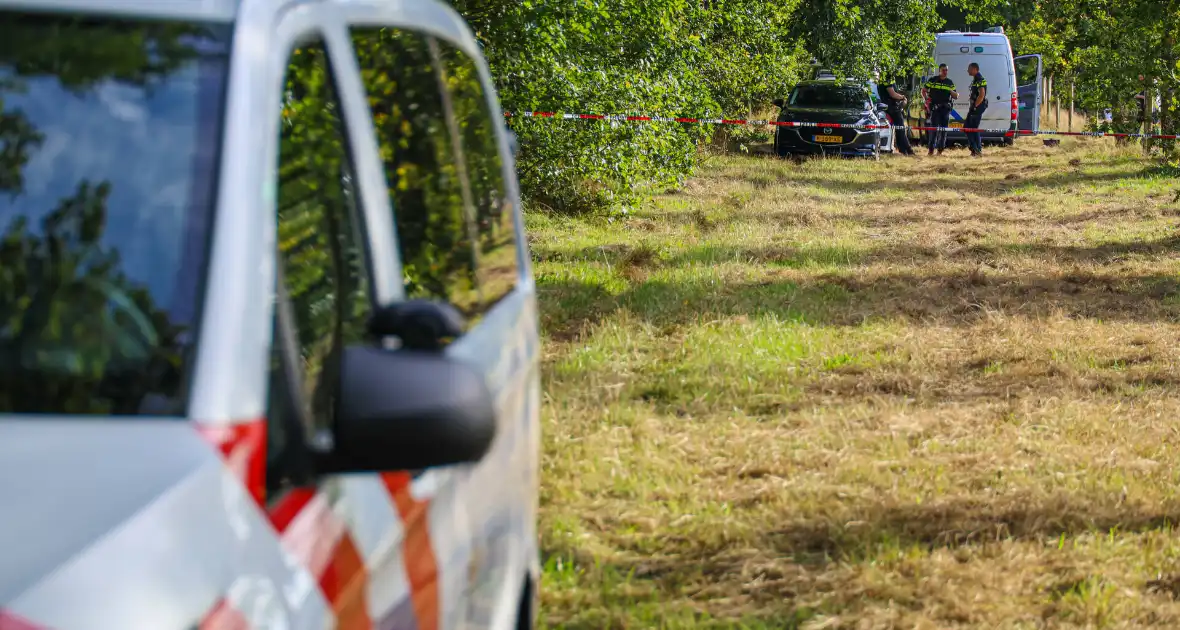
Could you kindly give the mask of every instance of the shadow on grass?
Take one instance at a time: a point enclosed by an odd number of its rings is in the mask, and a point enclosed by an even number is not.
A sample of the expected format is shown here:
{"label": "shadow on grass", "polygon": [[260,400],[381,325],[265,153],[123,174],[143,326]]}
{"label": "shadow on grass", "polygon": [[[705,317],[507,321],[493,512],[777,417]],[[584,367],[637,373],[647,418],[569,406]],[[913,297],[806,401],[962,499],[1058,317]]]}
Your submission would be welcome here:
{"label": "shadow on grass", "polygon": [[1180,523],[1180,505],[1161,509],[1157,506],[1117,505],[1115,500],[1082,500],[1073,496],[1050,500],[1029,498],[988,501],[973,499],[960,499],[929,505],[867,506],[832,521],[802,521],[767,533],[770,547],[800,563],[822,563],[834,560],[854,561],[869,560],[884,550],[902,550],[917,547],[925,551],[973,546],[1010,541],[1046,542],[1088,533],[1108,534],[1114,530],[1123,533],[1137,533],[1156,530],[1171,531]]}
{"label": "shadow on grass", "polygon": [[[761,245],[752,248],[739,245],[715,244],[664,252],[642,245],[635,247],[624,243],[608,244],[579,249],[533,248],[533,261],[545,263],[602,263],[632,276],[642,271],[733,262],[780,268],[810,268],[835,271],[866,264],[910,265],[936,261],[948,263],[989,264],[1003,261],[1005,257],[1028,257],[1064,265],[1111,264],[1136,258],[1166,256],[1180,253],[1180,236],[1170,236],[1149,241],[1119,242],[1096,245],[1062,245],[1043,243],[994,244],[983,241],[986,236],[981,230],[966,227],[950,232],[948,242],[941,245],[888,244],[862,248],[846,247],[839,245],[805,245],[799,248],[788,245]],[[1043,284],[1034,276],[1029,276],[1031,285]],[[885,277],[884,286],[891,284]]]}
{"label": "shadow on grass", "polygon": [[[895,191],[910,193],[930,192],[940,190],[955,190],[993,196],[1000,196],[1019,191],[1029,193],[1042,189],[1046,192],[1056,193],[1061,188],[1077,185],[1095,185],[1123,181],[1150,180],[1172,177],[1168,168],[1155,165],[1142,167],[1136,170],[1090,173],[1083,170],[1073,170],[1051,174],[1039,174],[1041,166],[1025,166],[1022,173],[1011,173],[1001,178],[986,175],[980,176],[977,164],[949,157],[939,160],[931,159],[924,163],[918,177],[912,172],[901,173],[904,177],[890,178],[888,172],[868,182],[834,179],[831,173],[789,172],[778,174],[777,183],[781,185],[811,185],[829,191],[856,195]],[[766,174],[758,173],[747,177],[737,176],[738,182],[745,181],[757,188],[766,188]]]}
{"label": "shadow on grass", "polygon": [[[990,502],[972,499],[957,499],[934,504],[894,506],[871,505],[855,506],[835,516],[798,521],[766,532],[755,549],[769,557],[785,557],[795,564],[810,566],[838,562],[868,562],[889,551],[953,549],[1011,541],[1052,542],[1084,534],[1139,533],[1150,531],[1173,531],[1180,522],[1180,506],[1116,505],[1115,501],[1087,501],[1074,497],[1045,498],[1011,497]],[[630,566],[635,574],[650,577],[666,577],[682,570],[691,574],[699,567],[705,575],[732,574],[746,558],[734,559],[734,565],[724,560],[736,546],[729,544],[708,545],[697,542],[668,559],[638,559]],[[630,551],[624,543],[620,550]]]}
{"label": "shadow on grass", "polygon": [[[871,228],[881,228],[924,223],[933,223],[949,225],[972,222],[1001,225],[1021,225],[1057,222],[1037,215],[1021,216],[1007,216],[994,212],[979,212],[968,214],[947,214],[941,210],[928,212],[888,212],[884,210],[872,212],[786,210],[744,209],[727,211],[712,219],[715,225],[738,223],[777,223],[786,227],[807,227],[824,224],[839,223],[848,223]],[[667,212],[659,214],[660,221],[676,224],[696,224],[699,220],[690,212]],[[1064,217],[1061,222],[1071,221],[1074,217]]]}
{"label": "shadow on grass", "polygon": [[890,245],[862,248],[839,246],[797,246],[777,245],[767,246],[707,245],[662,253],[645,246],[636,247],[622,243],[576,249],[534,248],[533,257],[536,262],[585,263],[601,263],[620,268],[654,268],[734,262],[789,268],[814,267],[845,267],[869,264],[910,264],[933,260],[955,263],[987,263],[1006,256],[1020,256],[1051,260],[1058,264],[1107,264],[1137,256],[1155,256],[1180,253],[1180,235],[1147,241],[1119,242],[1088,246],[1059,245],[1038,243],[1018,244],[992,244],[982,241],[987,234],[970,226],[956,232],[952,232],[948,243],[942,246],[924,245]]}
{"label": "shadow on grass", "polygon": [[[1148,218],[1164,216],[1180,216],[1180,207],[1156,207],[1130,204],[1058,216],[1046,216],[1038,212],[1024,213],[1014,200],[1012,207],[1013,212],[1006,214],[990,211],[967,213],[947,213],[942,205],[931,206],[929,211],[887,211],[867,212],[747,209],[732,210],[710,218],[714,227],[736,223],[776,223],[785,227],[807,227],[837,223],[848,223],[867,228],[891,228],[919,224],[953,225],[975,223],[987,225],[1022,226],[1043,225],[1073,225],[1131,218]],[[686,212],[666,212],[658,214],[658,220],[673,224],[690,225],[700,223],[696,215]]]}
{"label": "shadow on grass", "polygon": [[949,243],[943,246],[893,245],[861,248],[830,246],[791,247],[787,246],[767,246],[750,248],[737,246],[709,245],[674,253],[661,261],[670,266],[689,264],[715,264],[723,262],[745,262],[792,268],[815,266],[826,267],[843,267],[870,264],[910,264],[933,260],[955,263],[987,263],[1006,256],[1022,256],[1051,260],[1058,264],[1112,263],[1133,256],[1155,256],[1171,253],[1180,253],[1180,236],[1148,241],[1122,242],[1091,246],[1068,246],[1048,244],[991,244],[981,241],[987,234],[968,227],[952,233]]}
{"label": "shadow on grass", "polygon": [[[629,586],[607,595],[614,606],[625,605],[628,592],[645,592],[648,599],[680,599],[687,593],[708,593],[692,599],[708,610],[711,597],[730,605],[738,597],[765,622],[784,623],[774,627],[791,627],[822,612],[853,614],[874,598],[922,610],[927,604],[916,591],[892,590],[877,593],[823,577],[834,565],[868,564],[884,568],[914,552],[951,551],[960,562],[969,563],[990,545],[1012,541],[1033,543],[1040,548],[1085,534],[1132,534],[1153,531],[1172,532],[1180,521],[1180,505],[1153,506],[1116,503],[1115,499],[1087,501],[1077,497],[1013,497],[988,500],[959,499],[924,505],[851,505],[836,514],[801,519],[791,511],[781,516],[792,523],[768,530],[751,542],[715,542],[685,537],[669,531],[658,540],[630,537],[612,541],[619,557],[607,562],[575,547],[546,548],[542,554],[593,569],[586,572],[591,580],[604,573],[624,578],[612,580]],[[811,602],[823,601],[818,610],[796,608],[794,601],[803,594]]]}
{"label": "shadow on grass", "polygon": [[889,273],[830,273],[795,282],[774,280],[745,283],[721,283],[706,278],[677,282],[654,280],[632,283],[620,294],[611,293],[599,284],[563,281],[542,274],[538,280],[544,329],[557,340],[576,338],[620,308],[658,327],[679,326],[718,316],[772,317],[817,325],[856,326],[872,321],[897,319],[945,325],[971,325],[993,312],[1036,317],[1058,314],[1076,318],[1139,322],[1180,321],[1180,277],[1166,273],[1127,275],[1082,272],[1055,274],[982,273],[975,270],[947,274]]}

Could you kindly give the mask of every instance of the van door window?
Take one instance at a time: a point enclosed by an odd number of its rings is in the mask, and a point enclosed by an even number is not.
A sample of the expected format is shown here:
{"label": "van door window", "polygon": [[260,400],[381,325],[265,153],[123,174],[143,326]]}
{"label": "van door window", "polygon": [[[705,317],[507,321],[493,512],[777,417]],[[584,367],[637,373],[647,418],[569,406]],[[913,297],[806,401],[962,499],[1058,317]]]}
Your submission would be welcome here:
{"label": "van door window", "polygon": [[[313,431],[331,426],[341,357],[344,346],[364,340],[367,318],[372,309],[371,290],[354,188],[353,167],[337,92],[323,45],[305,45],[293,52],[288,65],[279,137],[277,199],[279,256],[283,283],[289,302],[294,341],[298,351],[295,385],[299,394],[297,412],[311,421]],[[275,428],[289,428],[298,422],[269,418]],[[272,371],[272,389],[281,385],[276,381],[282,370]],[[300,442],[290,437],[285,443],[293,446]]]}
{"label": "van door window", "polygon": [[479,245],[479,258],[477,262],[477,276],[485,309],[493,306],[516,286],[518,271],[515,225],[515,211],[508,199],[503,173],[503,166],[495,133],[496,128],[503,124],[502,117],[491,109],[474,60],[458,49],[444,42],[439,42],[442,71],[460,136],[460,143],[473,199]]}
{"label": "van door window", "polygon": [[494,125],[504,124],[491,113],[474,61],[444,43],[425,36],[395,29],[359,27],[352,30],[352,38],[374,119],[388,185],[401,254],[407,297],[447,300],[461,310],[471,324],[515,287],[518,269],[515,242],[514,208],[508,203]]}
{"label": "van door window", "polygon": [[354,28],[352,36],[380,148],[398,236],[407,297],[437,299],[451,303],[470,318],[478,314],[480,303],[475,273],[477,256],[474,223],[471,218],[458,150],[449,130],[430,41],[422,35],[390,28]]}

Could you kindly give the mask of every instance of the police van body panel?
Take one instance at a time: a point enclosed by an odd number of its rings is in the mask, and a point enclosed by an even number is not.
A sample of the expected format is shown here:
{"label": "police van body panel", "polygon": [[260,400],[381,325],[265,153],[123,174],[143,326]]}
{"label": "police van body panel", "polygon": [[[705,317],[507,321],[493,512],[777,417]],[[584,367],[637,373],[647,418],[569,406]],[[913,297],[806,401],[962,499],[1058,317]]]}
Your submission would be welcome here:
{"label": "police van body panel", "polygon": [[433,0],[0,0],[6,31],[20,42],[0,60],[0,98],[19,135],[0,198],[1,259],[8,278],[0,292],[14,323],[0,330],[0,630],[520,629],[533,627],[540,566],[536,532],[540,463],[540,343],[536,294],[508,131],[478,42],[453,8]]}
{"label": "police van body panel", "polygon": [[[922,76],[914,78],[913,93],[918,95],[925,80],[936,75],[938,66],[945,63],[948,67],[948,77],[954,81],[959,98],[955,99],[950,119],[951,127],[963,127],[969,111],[972,78],[968,72],[969,63],[977,63],[987,83],[986,99],[988,104],[980,123],[980,128],[992,130],[983,134],[984,141],[1011,143],[1015,137],[1009,133],[1018,130],[1037,131],[1039,122],[1041,68],[1039,55],[1013,56],[1010,41],[999,26],[982,33],[951,31],[937,33],[933,52],[934,66]],[[928,126],[929,110],[922,98],[913,98],[910,111],[911,125]],[[966,141],[965,134],[958,131],[948,132],[948,141]]]}

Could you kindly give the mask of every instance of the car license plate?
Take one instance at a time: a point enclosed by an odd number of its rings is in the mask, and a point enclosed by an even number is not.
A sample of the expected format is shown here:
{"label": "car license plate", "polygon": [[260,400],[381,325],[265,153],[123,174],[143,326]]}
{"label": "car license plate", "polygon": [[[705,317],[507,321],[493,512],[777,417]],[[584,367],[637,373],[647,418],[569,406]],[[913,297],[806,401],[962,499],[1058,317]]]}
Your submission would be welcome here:
{"label": "car license plate", "polygon": [[961,122],[951,122],[950,125],[951,128],[963,128],[964,124]]}
{"label": "car license plate", "polygon": [[839,135],[815,135],[814,140],[819,143],[843,143],[843,137]]}

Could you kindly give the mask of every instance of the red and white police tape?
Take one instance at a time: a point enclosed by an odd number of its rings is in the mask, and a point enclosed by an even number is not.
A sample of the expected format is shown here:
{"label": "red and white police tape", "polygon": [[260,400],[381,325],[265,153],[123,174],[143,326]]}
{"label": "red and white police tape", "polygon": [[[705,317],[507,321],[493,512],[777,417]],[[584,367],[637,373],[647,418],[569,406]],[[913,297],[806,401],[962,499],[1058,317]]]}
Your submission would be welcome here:
{"label": "red and white police tape", "polygon": [[[533,111],[505,112],[505,118],[541,118],[571,120],[598,120],[618,122],[667,122],[697,124],[743,125],[763,125],[796,128],[879,129],[891,128],[890,125],[881,125],[811,122],[805,122],[712,118],[672,117],[635,115],[612,115]],[[1090,132],[1074,132],[1043,130],[1034,131],[1028,130],[996,129],[953,127],[908,126],[912,130],[935,132],[939,131],[962,132],[999,133],[1009,137],[1018,136],[1052,135],[1071,136],[1155,139],[1180,139],[1180,135],[1170,134],[1119,133],[1098,131]],[[898,125],[891,125],[894,129],[908,128]]]}

